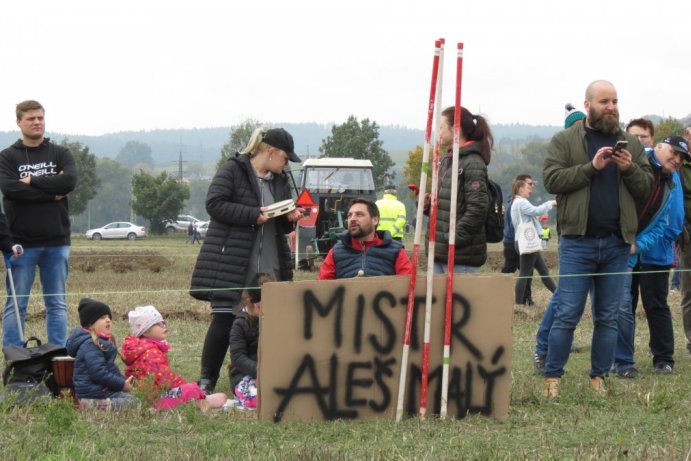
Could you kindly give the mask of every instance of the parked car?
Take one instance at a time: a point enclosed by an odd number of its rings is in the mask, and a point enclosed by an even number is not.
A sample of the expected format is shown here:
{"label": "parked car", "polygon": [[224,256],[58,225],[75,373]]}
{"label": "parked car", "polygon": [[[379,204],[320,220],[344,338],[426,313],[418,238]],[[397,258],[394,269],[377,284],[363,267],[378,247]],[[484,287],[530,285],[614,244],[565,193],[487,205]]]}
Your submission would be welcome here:
{"label": "parked car", "polygon": [[87,238],[92,240],[111,239],[125,239],[134,240],[137,238],[145,237],[146,233],[145,228],[128,222],[112,222],[100,228],[87,230],[85,234]]}
{"label": "parked car", "polygon": [[201,239],[205,239],[208,229],[208,228],[210,221],[205,221],[201,222],[201,221],[197,223],[197,230],[199,234]]}
{"label": "parked car", "polygon": [[177,231],[182,231],[187,232],[190,222],[197,224],[201,222],[201,221],[194,217],[190,215],[178,215],[175,221],[167,221],[165,226],[166,232],[170,233]]}

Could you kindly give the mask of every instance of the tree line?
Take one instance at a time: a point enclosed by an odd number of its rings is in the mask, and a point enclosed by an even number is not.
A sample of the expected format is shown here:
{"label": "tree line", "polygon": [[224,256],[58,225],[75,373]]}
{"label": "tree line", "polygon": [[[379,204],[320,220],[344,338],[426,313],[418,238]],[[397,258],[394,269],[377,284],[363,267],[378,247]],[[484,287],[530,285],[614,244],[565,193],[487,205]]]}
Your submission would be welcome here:
{"label": "tree line", "polygon": [[[156,172],[151,150],[147,144],[135,141],[127,142],[116,158],[97,158],[85,144],[64,139],[61,143],[74,153],[79,173],[78,187],[69,197],[74,230],[80,232],[91,227],[98,227],[113,221],[143,221],[153,235],[165,232],[165,222],[183,212],[208,220],[204,202],[210,179],[206,178],[195,179],[179,178],[164,171]],[[371,160],[373,164],[375,184],[378,190],[394,178],[401,178],[398,183],[399,197],[408,207],[409,216],[415,215],[415,198],[407,189],[407,184],[419,184],[422,159],[422,146],[417,146],[407,153],[407,159],[400,173],[394,170],[394,163],[389,154],[382,146],[377,123],[366,118],[361,120],[351,115],[344,123],[332,127],[329,135],[323,139],[319,151],[321,157],[348,157]],[[501,142],[496,144],[489,170],[490,176],[501,185],[505,195],[509,193],[512,180],[518,173],[530,174],[536,181],[535,200],[545,200],[549,197],[541,181],[543,164],[549,140],[537,138],[523,143]],[[258,120],[246,119],[243,123],[230,130],[227,142],[222,146],[215,169],[245,147],[254,129],[265,125]],[[681,120],[670,117],[660,120],[655,126],[655,143],[672,134],[679,134],[684,128]]]}
{"label": "tree line", "polygon": [[[175,177],[164,171],[155,174],[151,148],[144,143],[133,141],[126,143],[115,160],[106,157],[98,159],[83,143],[64,140],[60,143],[69,148],[75,156],[79,173],[78,187],[69,198],[74,230],[80,232],[88,228],[98,227],[113,221],[138,221],[137,217],[146,220],[151,234],[162,234],[165,230],[165,223],[184,211],[202,219],[207,217],[204,202],[209,183],[209,179],[190,179]],[[333,126],[330,134],[323,140],[319,150],[321,157],[351,157],[357,159],[369,159],[373,164],[374,183],[380,190],[391,176],[394,163],[387,151],[382,146],[377,123],[366,118],[361,121],[351,115],[343,124]],[[256,120],[248,119],[230,131],[228,141],[222,146],[216,169],[245,147],[254,129],[265,125]]]}

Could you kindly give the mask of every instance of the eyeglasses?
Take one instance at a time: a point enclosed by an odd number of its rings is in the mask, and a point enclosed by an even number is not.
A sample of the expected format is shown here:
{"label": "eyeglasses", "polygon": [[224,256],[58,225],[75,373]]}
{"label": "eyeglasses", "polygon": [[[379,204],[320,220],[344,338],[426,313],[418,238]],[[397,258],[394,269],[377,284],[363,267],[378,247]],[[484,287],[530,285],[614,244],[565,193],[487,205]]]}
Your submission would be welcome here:
{"label": "eyeglasses", "polygon": [[167,323],[166,321],[162,321],[157,323],[154,325],[161,327],[161,328],[165,328],[167,327]]}

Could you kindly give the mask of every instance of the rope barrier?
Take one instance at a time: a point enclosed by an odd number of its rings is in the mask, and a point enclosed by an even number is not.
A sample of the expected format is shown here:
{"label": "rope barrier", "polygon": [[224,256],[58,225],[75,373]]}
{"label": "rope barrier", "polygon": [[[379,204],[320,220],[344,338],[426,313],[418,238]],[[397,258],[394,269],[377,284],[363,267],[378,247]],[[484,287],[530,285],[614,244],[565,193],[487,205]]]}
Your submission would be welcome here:
{"label": "rope barrier", "polygon": [[[176,289],[146,290],[124,291],[97,291],[63,293],[43,294],[39,296],[49,297],[56,296],[71,296],[127,294],[173,293],[208,292],[241,291],[247,289],[258,289],[261,287],[251,287],[228,288],[208,288],[192,289],[188,288]],[[542,275],[526,276],[512,276],[516,280],[527,278],[543,278],[550,277],[554,278],[579,277],[589,277],[613,275],[633,275],[662,273],[669,272],[668,270],[657,270],[655,271],[644,271],[601,273],[580,274],[556,275],[540,276]],[[482,273],[479,275],[498,275],[498,273],[492,272],[490,273]],[[17,294],[17,298],[29,297],[32,295],[25,295]],[[678,270],[684,272],[691,271],[691,269]]]}

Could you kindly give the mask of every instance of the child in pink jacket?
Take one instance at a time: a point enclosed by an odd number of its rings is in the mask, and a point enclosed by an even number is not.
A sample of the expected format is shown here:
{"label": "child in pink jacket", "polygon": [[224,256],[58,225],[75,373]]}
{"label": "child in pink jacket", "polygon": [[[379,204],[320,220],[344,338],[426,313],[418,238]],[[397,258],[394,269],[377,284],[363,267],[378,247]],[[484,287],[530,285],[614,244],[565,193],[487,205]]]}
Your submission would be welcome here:
{"label": "child in pink jacket", "polygon": [[193,401],[202,411],[223,406],[228,398],[222,392],[206,396],[197,383],[187,383],[184,378],[170,370],[167,353],[171,347],[166,340],[168,330],[167,325],[158,311],[154,306],[140,306],[129,312],[128,317],[132,334],[126,337],[122,346],[122,355],[126,366],[125,373],[127,377],[133,376],[137,381],[140,388],[148,385],[155,392],[153,406],[157,410],[169,409],[186,402]]}

